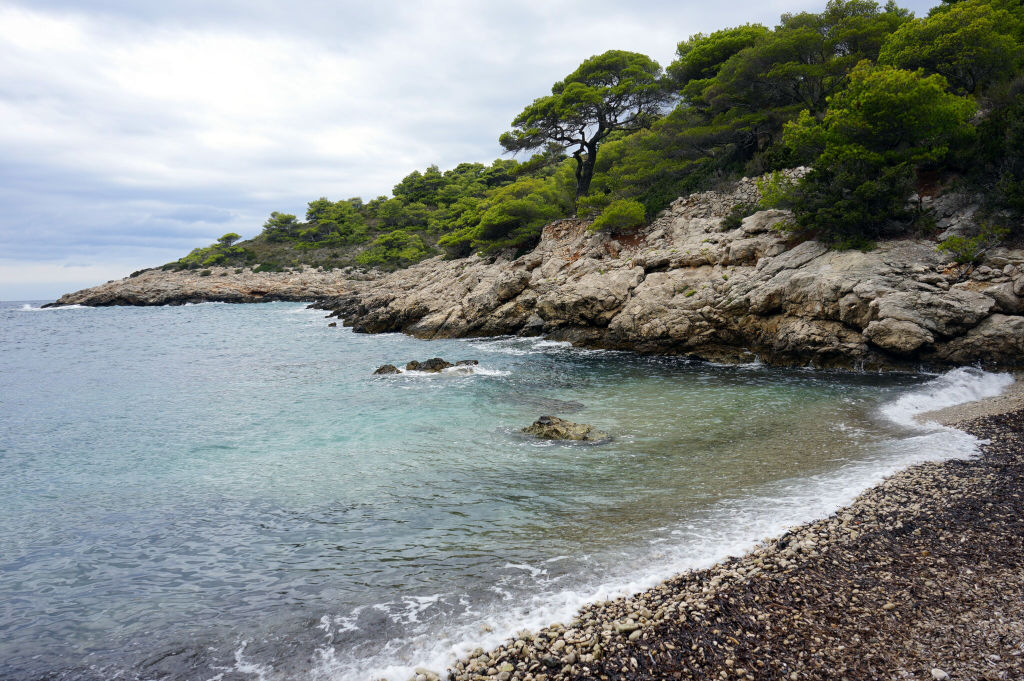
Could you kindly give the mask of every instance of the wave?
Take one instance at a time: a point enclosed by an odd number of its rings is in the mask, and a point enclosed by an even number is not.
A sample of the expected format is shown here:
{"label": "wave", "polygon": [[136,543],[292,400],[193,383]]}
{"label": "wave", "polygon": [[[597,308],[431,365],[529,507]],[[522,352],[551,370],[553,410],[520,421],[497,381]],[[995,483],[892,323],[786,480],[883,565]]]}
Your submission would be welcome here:
{"label": "wave", "polygon": [[30,304],[26,304],[21,305],[20,311],[29,311],[34,312],[41,311],[45,312],[52,311],[79,309],[91,309],[87,306],[76,304],[42,308],[44,307],[34,307]]}
{"label": "wave", "polygon": [[399,369],[399,375],[411,378],[421,378],[432,379],[448,377],[485,376],[490,376],[495,377],[511,375],[512,371],[495,369],[480,366],[463,365],[449,367],[439,372],[431,372]]}
{"label": "wave", "polygon": [[[382,679],[405,681],[421,666],[442,673],[449,665],[475,648],[492,649],[522,629],[536,630],[555,622],[567,622],[586,604],[640,592],[684,571],[706,568],[730,556],[747,553],[768,537],[778,536],[794,526],[825,517],[854,501],[859,494],[900,470],[917,463],[969,457],[977,453],[977,439],[964,432],[915,421],[915,415],[1000,394],[1013,382],[1012,376],[962,368],[950,371],[880,407],[881,416],[906,429],[905,435],[882,443],[868,460],[845,465],[828,474],[790,479],[761,487],[745,497],[722,502],[705,515],[670,528],[629,555],[605,566],[601,577],[569,586],[570,574],[550,575],[545,561],[541,567],[520,563],[505,564],[505,575],[496,575],[494,586],[501,600],[481,611],[467,607],[454,617],[440,612],[406,640],[392,640],[370,657],[347,656],[329,644],[318,650],[319,664],[311,673],[313,680]],[[395,620],[426,614],[423,603],[409,604],[414,613],[395,612]],[[340,619],[337,623],[348,630],[354,620]],[[454,627],[452,619],[463,622]]]}
{"label": "wave", "polygon": [[917,390],[906,394],[882,408],[882,414],[893,422],[905,427],[920,429],[933,429],[940,424],[932,422],[924,424],[917,421],[917,416],[933,411],[1000,395],[1014,382],[1014,377],[1008,373],[991,373],[970,367],[961,367],[940,375]]}
{"label": "wave", "polygon": [[474,349],[484,352],[495,353],[517,356],[542,354],[553,355],[568,353],[591,355],[602,354],[614,354],[622,351],[581,348],[577,347],[568,341],[560,341],[552,340],[541,337],[525,337],[508,336],[495,338],[482,339],[478,338],[458,339],[459,341],[471,344]]}

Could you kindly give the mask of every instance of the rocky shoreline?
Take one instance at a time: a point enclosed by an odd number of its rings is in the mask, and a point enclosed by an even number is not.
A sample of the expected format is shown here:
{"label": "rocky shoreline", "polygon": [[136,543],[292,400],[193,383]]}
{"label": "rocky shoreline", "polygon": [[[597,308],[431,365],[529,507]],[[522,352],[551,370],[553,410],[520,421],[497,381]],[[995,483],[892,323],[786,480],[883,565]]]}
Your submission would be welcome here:
{"label": "rocky shoreline", "polygon": [[583,346],[691,356],[714,361],[749,361],[755,357],[768,364],[861,369],[909,369],[974,364],[989,368],[1024,367],[1024,248],[992,248],[978,265],[959,265],[935,248],[940,237],[974,231],[978,203],[967,195],[920,196],[919,204],[935,219],[940,232],[929,238],[882,241],[873,251],[835,251],[814,240],[795,243],[779,227],[790,215],[784,210],[758,210],[759,192],[756,179],[746,178],[729,187],[679,198],[649,226],[628,234],[594,233],[583,220],[560,220],[545,227],[538,246],[524,255],[505,254],[447,260],[437,257],[393,273],[309,269],[280,273],[211,268],[208,274],[156,270],[63,296],[55,305],[159,305],[206,301],[259,302],[274,300],[313,301],[359,333],[402,332],[425,338],[513,335],[543,335]]}
{"label": "rocky shoreline", "polygon": [[749,361],[755,357],[768,364],[845,368],[898,369],[972,364],[994,367],[1024,366],[1024,249],[991,249],[979,265],[958,265],[936,249],[936,238],[977,229],[972,219],[979,206],[959,194],[920,199],[943,231],[932,238],[882,241],[873,251],[835,251],[814,240],[795,243],[778,226],[790,217],[786,211],[756,209],[760,196],[756,180],[747,178],[720,192],[704,192],[679,199],[649,226],[630,234],[594,233],[580,220],[564,220],[545,227],[538,247],[519,257],[467,258],[449,261],[436,258],[370,282],[354,282],[344,295],[319,304],[359,332],[403,332],[424,338],[506,335],[542,335],[584,346],[692,356],[713,361]]}
{"label": "rocky shoreline", "polygon": [[62,296],[58,300],[42,307],[73,305],[98,306],[151,306],[209,302],[250,303],[281,301],[308,302],[338,296],[347,286],[353,275],[350,271],[309,269],[284,272],[255,272],[250,269],[212,267],[206,270],[167,271],[159,269],[146,270],[133,276]]}
{"label": "rocky shoreline", "polygon": [[[997,398],[990,414],[951,424],[988,441],[977,458],[914,466],[894,475],[830,517],[795,528],[742,557],[729,559],[711,568],[683,574],[641,594],[586,606],[571,622],[520,634],[493,651],[477,650],[448,670],[449,680],[552,681],[567,679],[765,679],[793,681],[800,679],[1024,679],[1024,392],[1018,382],[1007,397]],[[419,669],[417,681],[426,681],[437,675]]]}

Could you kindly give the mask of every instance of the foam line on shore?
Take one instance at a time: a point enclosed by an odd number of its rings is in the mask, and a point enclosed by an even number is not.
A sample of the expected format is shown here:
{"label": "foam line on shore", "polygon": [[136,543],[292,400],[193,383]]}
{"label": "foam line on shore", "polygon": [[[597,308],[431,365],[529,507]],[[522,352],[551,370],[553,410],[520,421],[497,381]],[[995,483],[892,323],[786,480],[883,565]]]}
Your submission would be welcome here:
{"label": "foam line on shore", "polygon": [[521,629],[537,630],[555,622],[567,622],[586,604],[642,592],[682,572],[708,568],[729,557],[748,553],[767,538],[778,536],[793,527],[825,517],[852,503],[859,495],[895,473],[919,463],[969,457],[977,453],[978,439],[962,431],[917,422],[914,417],[933,410],[1000,395],[1013,381],[1012,375],[989,373],[969,368],[958,368],[941,375],[881,407],[880,412],[887,419],[909,431],[907,436],[889,441],[887,450],[866,461],[848,464],[829,474],[785,481],[760,488],[756,494],[723,502],[703,517],[685,522],[671,531],[672,542],[651,542],[643,547],[644,567],[636,567],[638,556],[624,557],[629,567],[596,583],[564,588],[559,577],[530,595],[518,594],[518,604],[506,599],[454,629],[448,621],[443,640],[434,631],[418,633],[412,640],[394,641],[370,659],[344,659],[329,645],[319,651],[321,663],[312,676],[316,680],[375,679],[406,681],[419,666],[441,672],[475,648],[493,649]]}

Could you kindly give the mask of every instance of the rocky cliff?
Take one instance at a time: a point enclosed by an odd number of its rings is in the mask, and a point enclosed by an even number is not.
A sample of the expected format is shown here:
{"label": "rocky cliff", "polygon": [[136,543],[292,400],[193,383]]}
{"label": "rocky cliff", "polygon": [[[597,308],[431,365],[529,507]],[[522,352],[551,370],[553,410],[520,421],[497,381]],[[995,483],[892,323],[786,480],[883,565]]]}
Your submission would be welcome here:
{"label": "rocky cliff", "polygon": [[[357,331],[370,333],[399,331],[425,338],[515,334],[548,336],[587,346],[687,355],[717,361],[749,361],[756,357],[768,363],[850,368],[914,368],[924,365],[979,364],[989,367],[1024,366],[1024,250],[993,249],[979,266],[959,266],[937,251],[934,240],[882,241],[874,251],[832,251],[816,241],[792,242],[774,227],[789,214],[778,210],[759,211],[736,225],[725,219],[736,205],[758,202],[756,183],[747,178],[725,192],[706,192],[681,198],[648,227],[627,236],[593,233],[579,220],[563,220],[547,226],[536,249],[520,257],[431,259],[392,274],[364,275],[348,270],[256,273],[213,268],[210,275],[154,270],[62,297],[56,304],[113,305],[155,305],[207,301],[315,300]],[[950,196],[926,201],[942,229],[969,225],[975,206]]]}
{"label": "rocky cliff", "polygon": [[[874,251],[832,251],[816,241],[793,243],[773,227],[788,216],[783,210],[757,211],[732,229],[725,219],[734,205],[758,201],[756,183],[746,178],[728,192],[706,192],[679,199],[650,226],[634,234],[616,236],[588,231],[585,222],[566,220],[547,226],[537,249],[520,257],[471,258],[448,261],[436,258],[370,282],[351,282],[345,294],[320,304],[357,331],[373,333],[399,331],[426,338],[512,334],[549,336],[581,345],[687,355],[718,361],[744,361],[757,357],[768,363],[853,368],[890,368],[977,363],[989,367],[1024,366],[1024,250],[995,249],[976,267],[954,265],[930,240],[899,240],[880,243]],[[930,201],[942,228],[970,218],[973,208],[959,201]]]}

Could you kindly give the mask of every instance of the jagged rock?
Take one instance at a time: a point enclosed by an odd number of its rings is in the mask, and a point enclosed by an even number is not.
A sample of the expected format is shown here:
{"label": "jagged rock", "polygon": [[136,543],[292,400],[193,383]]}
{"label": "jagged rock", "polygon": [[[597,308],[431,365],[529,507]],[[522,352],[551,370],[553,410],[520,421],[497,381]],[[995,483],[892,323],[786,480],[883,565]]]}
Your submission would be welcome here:
{"label": "jagged rock", "polygon": [[454,365],[440,358],[431,358],[423,362],[415,361],[409,362],[406,366],[406,371],[416,371],[433,373],[437,373]]}
{"label": "jagged rock", "polygon": [[479,365],[479,360],[459,360],[455,362],[455,366],[475,366]]}
{"label": "jagged rock", "polygon": [[401,373],[399,369],[393,365],[389,364],[385,364],[380,367],[374,371],[374,375],[383,375],[396,374]]}
{"label": "jagged rock", "polygon": [[590,425],[576,423],[551,416],[542,416],[530,426],[524,428],[521,432],[532,435],[541,439],[558,440],[584,441],[595,442],[609,439],[609,435],[598,430]]}

